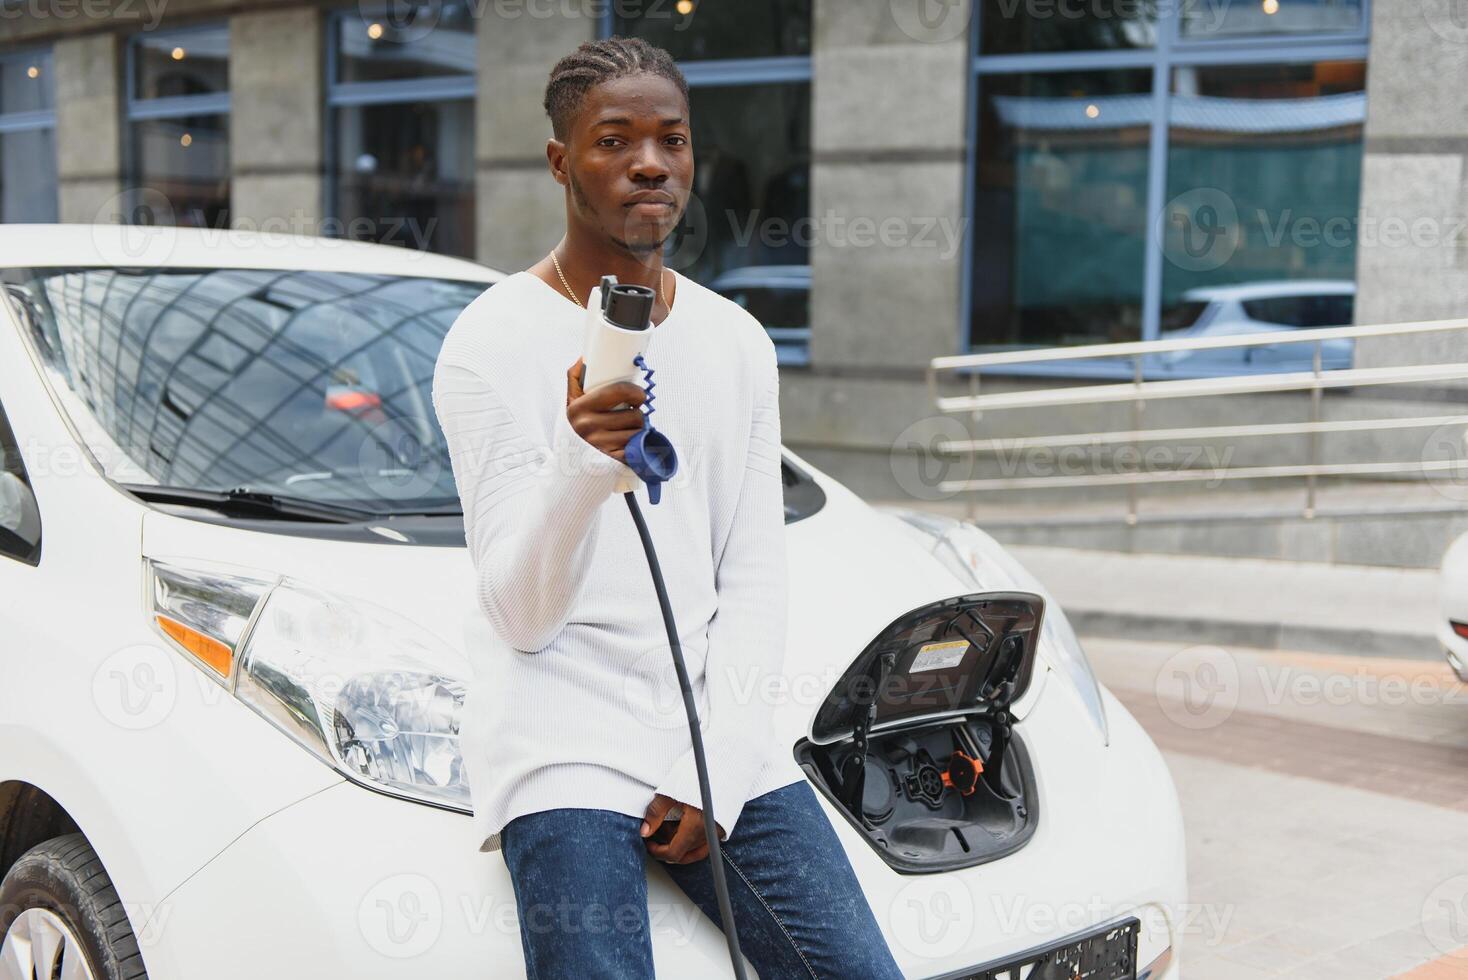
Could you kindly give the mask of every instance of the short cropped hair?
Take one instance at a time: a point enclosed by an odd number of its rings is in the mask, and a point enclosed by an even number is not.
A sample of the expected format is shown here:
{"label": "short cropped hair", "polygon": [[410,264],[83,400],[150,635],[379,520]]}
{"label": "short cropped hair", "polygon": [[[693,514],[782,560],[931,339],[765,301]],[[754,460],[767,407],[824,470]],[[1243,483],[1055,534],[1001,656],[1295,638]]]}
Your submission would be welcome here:
{"label": "short cropped hair", "polygon": [[586,93],[595,86],[609,80],[644,72],[662,76],[676,84],[686,104],[688,97],[687,81],[667,50],[635,37],[612,36],[604,39],[583,42],[572,52],[559,60],[552,69],[544,96],[544,108],[551,121],[555,139],[564,141],[569,131],[571,121],[580,108]]}

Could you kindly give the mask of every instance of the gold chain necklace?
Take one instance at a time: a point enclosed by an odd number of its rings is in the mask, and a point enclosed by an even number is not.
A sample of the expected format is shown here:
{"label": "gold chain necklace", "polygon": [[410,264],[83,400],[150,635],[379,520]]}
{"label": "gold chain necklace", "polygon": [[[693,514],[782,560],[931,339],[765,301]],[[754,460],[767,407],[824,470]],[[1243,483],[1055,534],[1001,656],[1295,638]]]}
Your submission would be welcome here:
{"label": "gold chain necklace", "polygon": [[[584,308],[585,304],[579,299],[569,285],[554,249],[550,255],[565,292],[580,306]],[[671,307],[667,300],[663,287],[663,277],[660,270],[658,291],[666,309],[671,313]]]}

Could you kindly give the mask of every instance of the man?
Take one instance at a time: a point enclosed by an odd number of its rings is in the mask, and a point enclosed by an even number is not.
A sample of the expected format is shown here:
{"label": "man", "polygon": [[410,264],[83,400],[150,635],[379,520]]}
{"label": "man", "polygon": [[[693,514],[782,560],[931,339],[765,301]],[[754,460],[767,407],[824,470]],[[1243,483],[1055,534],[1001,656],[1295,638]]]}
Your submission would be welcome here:
{"label": "man", "polygon": [[630,514],[614,492],[627,439],[642,425],[643,388],[627,382],[583,392],[578,382],[586,300],[604,273],[657,291],[646,360],[657,373],[657,425],[679,451],[680,468],[655,507],[638,490],[665,577],[703,726],[713,801],[737,926],[745,953],[762,977],[901,977],[831,826],[786,746],[771,740],[766,678],[782,669],[787,599],[776,356],[768,334],[744,309],[662,265],[662,247],[686,207],[694,175],[687,84],[667,52],[639,40],[615,37],[584,44],[553,67],[544,98],[554,135],[546,142],[550,174],[565,188],[566,235],[543,260],[485,291],[454,322],[437,362],[433,394],[460,493],[480,606],[505,646],[493,668],[475,676],[465,710],[466,757],[484,850],[501,848],[514,884],[527,972],[532,978],[653,976],[645,861],[654,858],[711,919],[718,921],[692,750],[651,576]]}

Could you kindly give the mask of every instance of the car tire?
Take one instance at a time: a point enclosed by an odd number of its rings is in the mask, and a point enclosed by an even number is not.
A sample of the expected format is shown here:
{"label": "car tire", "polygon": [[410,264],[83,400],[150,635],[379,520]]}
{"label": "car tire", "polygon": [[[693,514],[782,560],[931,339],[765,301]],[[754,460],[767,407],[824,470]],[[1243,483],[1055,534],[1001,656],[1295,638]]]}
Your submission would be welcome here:
{"label": "car tire", "polygon": [[[72,833],[47,840],[26,851],[13,865],[0,884],[0,978],[23,969],[38,944],[18,942],[22,933],[50,932],[53,941],[59,937],[61,949],[53,957],[57,969],[62,951],[83,954],[86,975],[99,980],[139,980],[147,976],[139,948],[125,909],[99,857],[82,833]],[[51,977],[52,963],[35,964],[39,976]],[[15,936],[10,935],[19,920]]]}

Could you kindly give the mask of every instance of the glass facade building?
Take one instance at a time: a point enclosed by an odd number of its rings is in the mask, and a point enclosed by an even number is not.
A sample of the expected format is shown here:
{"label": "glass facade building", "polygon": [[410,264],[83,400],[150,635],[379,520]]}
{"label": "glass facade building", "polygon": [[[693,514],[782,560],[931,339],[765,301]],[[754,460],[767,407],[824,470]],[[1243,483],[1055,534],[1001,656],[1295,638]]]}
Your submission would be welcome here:
{"label": "glass facade building", "polygon": [[812,13],[810,0],[760,0],[735,4],[679,5],[632,16],[633,5],[614,5],[602,22],[602,35],[638,36],[671,52],[689,82],[695,169],[693,199],[668,248],[667,263],[749,309],[772,333],[782,365],[807,363],[809,346],[809,237],[800,230],[810,219],[811,81]]}
{"label": "glass facade building", "polygon": [[401,4],[394,1],[332,12],[328,23],[327,88],[327,213],[333,230],[347,237],[470,257],[474,255],[474,112],[476,52],[475,22],[469,0]]}
{"label": "glass facade building", "polygon": [[133,197],[128,212],[133,223],[228,228],[231,174],[229,124],[230,102],[228,25],[218,24],[137,34],[129,39],[124,107],[127,123],[124,134],[128,174],[125,183]]}
{"label": "glass facade building", "polygon": [[[1156,339],[1164,336],[1351,324],[1365,115],[1366,15],[1360,0],[1207,4],[1116,1],[1074,6],[982,3],[974,23],[968,240],[961,349],[980,351]],[[1286,369],[1309,350],[1255,352],[1149,363],[1147,372],[1163,375]],[[1044,373],[1131,374],[1131,363],[1099,362],[1046,365]],[[1329,358],[1329,368],[1349,365],[1347,350]]]}
{"label": "glass facade building", "polygon": [[58,219],[58,207],[55,140],[55,92],[53,62],[49,50],[15,51],[0,57],[0,222],[52,222]]}
{"label": "glass facade building", "polygon": [[[1095,0],[1085,3],[973,0],[962,64],[933,97],[963,113],[961,204],[944,203],[942,217],[963,219],[958,298],[941,312],[954,323],[946,353],[1139,340],[1202,333],[1351,323],[1360,221],[1370,0]],[[250,71],[232,72],[230,19],[138,30],[118,41],[120,186],[129,194],[128,221],[229,227],[232,178],[260,175],[240,222],[269,218],[272,207],[306,215],[326,234],[495,261],[485,225],[505,219],[496,191],[503,154],[476,145],[476,129],[493,124],[480,101],[497,98],[497,59],[516,53],[491,42],[510,14],[469,0],[364,0],[306,16],[308,62],[281,61],[305,91],[289,111],[310,110],[309,149],[281,165],[270,159],[231,163],[231,114],[232,78],[260,80],[270,59],[259,45],[266,11],[247,11]],[[634,35],[669,49],[691,85],[695,197],[668,247],[667,262],[746,307],[767,325],[787,366],[810,363],[811,290],[843,288],[811,280],[813,124],[818,104],[813,63],[822,43],[880,45],[903,39],[887,4],[830,6],[818,31],[815,0],[690,1],[673,4],[600,4],[582,36]],[[59,213],[53,48],[33,44],[0,54],[0,221],[55,220]],[[1233,362],[1196,359],[1147,363],[1158,376],[1237,370]],[[524,7],[535,31],[557,29],[569,41],[544,52],[545,71],[577,32],[543,22],[561,11]],[[1100,361],[1036,366],[1043,373],[1115,374],[1131,367]],[[875,133],[876,161],[918,160],[922,152]],[[537,168],[517,130],[508,166],[518,181]],[[257,138],[276,92],[234,125]],[[505,68],[516,98],[528,98],[530,60]],[[1258,351],[1247,363],[1264,370],[1290,364],[1282,351]],[[523,238],[541,216],[510,211],[510,226]],[[893,194],[891,176],[873,176],[871,195]],[[1328,356],[1330,368],[1351,363],[1349,349]],[[876,214],[900,205],[874,199],[865,204]],[[892,99],[919,97],[894,83]],[[842,148],[848,166],[863,152]],[[83,161],[70,169],[93,181]]]}

